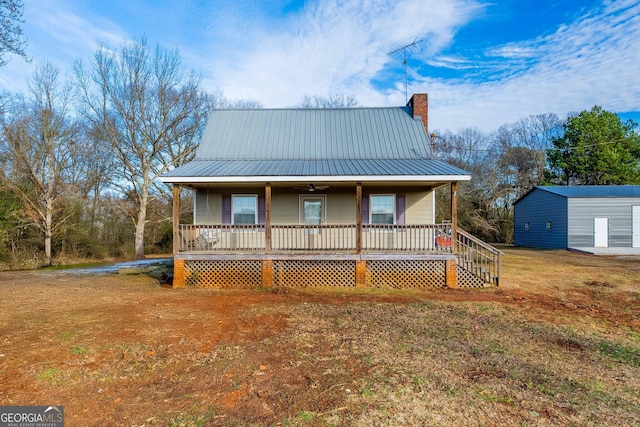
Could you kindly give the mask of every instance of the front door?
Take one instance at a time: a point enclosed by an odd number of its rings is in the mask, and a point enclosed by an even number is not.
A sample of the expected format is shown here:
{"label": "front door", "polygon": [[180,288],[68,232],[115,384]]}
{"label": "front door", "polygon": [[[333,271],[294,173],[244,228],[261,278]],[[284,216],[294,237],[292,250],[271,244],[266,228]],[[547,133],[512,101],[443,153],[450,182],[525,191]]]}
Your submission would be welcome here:
{"label": "front door", "polygon": [[594,247],[608,247],[608,218],[594,218]]}
{"label": "front door", "polygon": [[[325,210],[324,203],[324,197],[316,196],[301,196],[301,222],[305,225],[320,225],[324,223]],[[308,234],[318,234],[320,230],[319,228],[310,228],[306,230]]]}

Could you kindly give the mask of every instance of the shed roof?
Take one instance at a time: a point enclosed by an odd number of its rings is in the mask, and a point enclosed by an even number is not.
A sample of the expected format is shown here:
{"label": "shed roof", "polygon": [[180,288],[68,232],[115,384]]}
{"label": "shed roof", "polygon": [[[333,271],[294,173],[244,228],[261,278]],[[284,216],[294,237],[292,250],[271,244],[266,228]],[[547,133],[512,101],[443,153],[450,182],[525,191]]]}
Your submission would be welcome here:
{"label": "shed roof", "polygon": [[538,190],[547,192],[568,198],[597,198],[620,197],[640,197],[640,186],[628,185],[597,185],[593,186],[537,186],[517,200],[514,204],[523,199],[532,192]]}

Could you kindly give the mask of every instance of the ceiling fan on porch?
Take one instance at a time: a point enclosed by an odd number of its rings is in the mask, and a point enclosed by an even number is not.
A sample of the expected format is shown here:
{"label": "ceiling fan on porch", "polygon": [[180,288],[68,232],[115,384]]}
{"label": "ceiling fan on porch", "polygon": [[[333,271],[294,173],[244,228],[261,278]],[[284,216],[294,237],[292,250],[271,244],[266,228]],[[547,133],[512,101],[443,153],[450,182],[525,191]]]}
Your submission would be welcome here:
{"label": "ceiling fan on porch", "polygon": [[327,185],[319,185],[317,186],[312,183],[311,183],[306,186],[302,187],[294,187],[295,190],[301,190],[311,192],[313,192],[317,190],[320,191],[328,189],[330,187]]}

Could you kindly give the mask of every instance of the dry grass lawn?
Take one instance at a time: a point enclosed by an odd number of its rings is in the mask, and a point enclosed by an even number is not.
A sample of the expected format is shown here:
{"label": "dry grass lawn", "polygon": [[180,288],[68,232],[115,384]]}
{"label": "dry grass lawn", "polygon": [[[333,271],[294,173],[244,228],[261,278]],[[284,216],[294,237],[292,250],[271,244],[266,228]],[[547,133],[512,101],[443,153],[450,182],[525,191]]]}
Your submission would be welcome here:
{"label": "dry grass lawn", "polygon": [[66,426],[128,425],[133,426],[401,426],[607,426],[640,425],[640,259],[592,256],[562,251],[537,251],[506,248],[501,287],[476,290],[399,291],[395,290],[312,289],[215,291],[189,288],[173,290],[144,275],[116,275],[90,276],[48,271],[0,273],[0,405],[64,405]]}

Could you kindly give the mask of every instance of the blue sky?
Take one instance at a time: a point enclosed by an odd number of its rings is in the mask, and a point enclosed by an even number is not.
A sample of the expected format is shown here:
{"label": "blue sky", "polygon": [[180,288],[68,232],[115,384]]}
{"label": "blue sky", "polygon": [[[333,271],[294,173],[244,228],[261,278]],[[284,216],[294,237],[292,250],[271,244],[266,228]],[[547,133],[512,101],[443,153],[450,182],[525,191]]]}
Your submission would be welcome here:
{"label": "blue sky", "polygon": [[487,131],[530,115],[551,112],[562,116],[598,105],[640,122],[640,3],[636,0],[599,1],[595,0],[480,1],[476,0],[273,0],[269,1],[175,0],[25,0],[23,29],[29,42],[27,53],[34,60],[29,64],[15,56],[0,72],[0,90],[25,90],[35,64],[48,61],[69,74],[75,60],[89,61],[99,42],[115,48],[128,39],[146,37],[149,43],[179,49],[185,69],[192,69],[201,76],[204,90],[221,90],[229,99],[253,99],[268,107],[292,107],[306,95],[354,95],[361,106],[405,105],[403,53],[387,54],[416,40],[421,41],[407,51],[408,93],[429,93],[431,129],[455,130],[472,126]]}

